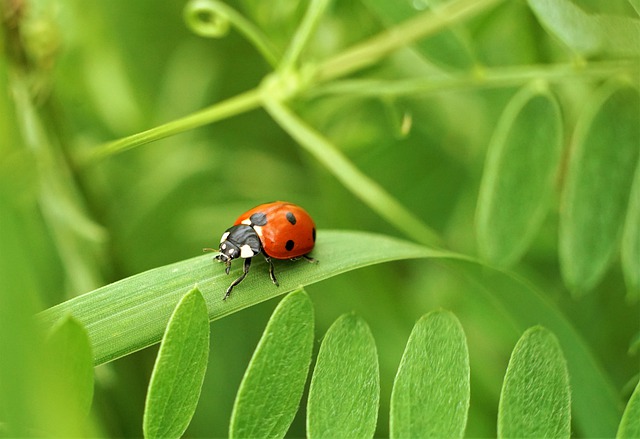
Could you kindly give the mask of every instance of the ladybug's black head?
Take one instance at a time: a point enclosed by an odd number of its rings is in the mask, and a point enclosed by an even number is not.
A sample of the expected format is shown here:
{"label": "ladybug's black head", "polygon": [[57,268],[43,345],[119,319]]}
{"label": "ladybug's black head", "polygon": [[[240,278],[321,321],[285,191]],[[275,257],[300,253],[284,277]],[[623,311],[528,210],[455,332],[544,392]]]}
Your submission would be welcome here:
{"label": "ladybug's black head", "polygon": [[260,240],[254,229],[250,225],[239,224],[228,229],[222,236],[220,241],[219,254],[215,257],[218,261],[223,262],[227,265],[226,271],[229,272],[231,261],[237,258],[250,258],[260,253],[262,248]]}

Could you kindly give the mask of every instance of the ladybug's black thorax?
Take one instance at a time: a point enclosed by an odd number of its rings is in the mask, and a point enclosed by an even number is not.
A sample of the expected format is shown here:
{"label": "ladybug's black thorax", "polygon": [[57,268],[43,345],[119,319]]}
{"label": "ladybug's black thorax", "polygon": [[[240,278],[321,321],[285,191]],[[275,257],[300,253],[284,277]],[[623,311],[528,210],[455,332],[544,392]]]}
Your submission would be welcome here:
{"label": "ladybug's black thorax", "polygon": [[245,258],[249,258],[259,254],[262,250],[261,240],[252,226],[241,224],[229,228],[222,236],[220,243],[220,252],[225,259]]}

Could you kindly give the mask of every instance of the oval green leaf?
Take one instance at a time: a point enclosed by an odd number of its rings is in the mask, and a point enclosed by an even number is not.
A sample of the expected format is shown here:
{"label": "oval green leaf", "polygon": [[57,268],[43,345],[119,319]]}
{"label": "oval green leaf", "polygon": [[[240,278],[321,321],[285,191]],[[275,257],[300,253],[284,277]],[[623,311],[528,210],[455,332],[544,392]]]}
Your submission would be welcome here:
{"label": "oval green leaf", "polygon": [[562,149],[562,121],[559,107],[554,97],[545,89],[538,86],[530,86],[517,93],[505,109],[489,146],[478,202],[477,221],[479,249],[484,259],[499,266],[508,266],[519,259],[531,243],[551,205]]}
{"label": "oval green leaf", "polygon": [[307,435],[311,438],[373,438],[376,426],[380,394],[379,368],[375,341],[368,326],[364,320],[353,314],[347,314],[339,318],[329,329],[321,345],[310,386],[307,410]]}
{"label": "oval green leaf", "polygon": [[569,0],[528,0],[529,5],[540,21],[552,34],[573,50],[584,55],[592,55],[606,53],[629,56],[640,56],[640,21],[634,18],[601,14],[597,15],[588,14]]}
{"label": "oval green leaf", "polygon": [[51,435],[63,437],[84,436],[94,434],[89,416],[94,390],[94,369],[90,344],[87,333],[82,325],[71,317],[67,316],[56,325],[45,341],[42,376],[44,381],[38,386],[40,393],[36,395],[31,395],[32,402],[42,411],[41,418],[47,422],[45,428],[50,429]]}
{"label": "oval green leaf", "polygon": [[511,357],[503,384],[499,406],[498,421],[498,438],[569,438],[571,425],[571,409],[569,379],[566,363],[558,341],[552,333],[543,327],[533,327],[526,331],[516,345]]}
{"label": "oval green leaf", "polygon": [[640,438],[640,381],[636,386],[636,387],[631,397],[628,402],[620,423],[616,438],[619,439],[625,439]]}
{"label": "oval green leaf", "polygon": [[314,319],[312,302],[303,290],[298,290],[285,297],[279,304],[272,315],[246,371],[236,398],[232,414],[229,434],[231,438],[279,438],[284,437],[297,411],[304,388],[311,359],[313,344]]}
{"label": "oval green leaf", "polygon": [[469,359],[465,335],[457,318],[449,312],[440,311],[424,315],[415,325],[409,339],[395,379],[391,397],[390,434],[391,438],[462,438],[465,430],[469,406],[470,384]]}
{"label": "oval green leaf", "polygon": [[577,293],[583,293],[594,287],[605,273],[619,246],[640,148],[638,146],[640,96],[636,90],[630,87],[620,87],[612,84],[606,86],[598,92],[578,122],[574,138],[573,153],[570,158],[560,213],[559,250],[562,274],[566,284]]}
{"label": "oval green leaf", "polygon": [[195,287],[181,299],[170,319],[160,347],[152,374],[146,399],[143,423],[144,438],[179,438],[187,428],[196,408],[208,362],[209,342],[209,323],[206,303],[199,290]]}
{"label": "oval green leaf", "polygon": [[629,298],[633,300],[640,298],[640,195],[640,165],[637,170],[632,189],[623,233],[621,253],[621,261]]}

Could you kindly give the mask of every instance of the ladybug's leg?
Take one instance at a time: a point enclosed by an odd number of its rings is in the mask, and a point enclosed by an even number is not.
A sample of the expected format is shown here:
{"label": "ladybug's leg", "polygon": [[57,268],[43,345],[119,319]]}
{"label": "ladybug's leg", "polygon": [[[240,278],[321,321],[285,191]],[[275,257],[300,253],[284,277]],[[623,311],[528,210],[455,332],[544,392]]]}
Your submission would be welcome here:
{"label": "ladybug's leg", "polygon": [[276,286],[279,286],[279,284],[275,276],[274,270],[274,266],[271,260],[271,258],[265,255],[265,258],[267,262],[269,265],[269,274],[272,281]]}
{"label": "ladybug's leg", "polygon": [[224,301],[228,298],[231,293],[233,288],[241,282],[246,276],[249,271],[249,270],[251,263],[252,258],[246,258],[245,260],[244,258],[243,270],[243,274],[238,278],[227,288],[226,293],[223,299]]}
{"label": "ladybug's leg", "polygon": [[316,263],[320,262],[316,259],[305,254],[305,255],[302,256],[304,259],[311,263]]}

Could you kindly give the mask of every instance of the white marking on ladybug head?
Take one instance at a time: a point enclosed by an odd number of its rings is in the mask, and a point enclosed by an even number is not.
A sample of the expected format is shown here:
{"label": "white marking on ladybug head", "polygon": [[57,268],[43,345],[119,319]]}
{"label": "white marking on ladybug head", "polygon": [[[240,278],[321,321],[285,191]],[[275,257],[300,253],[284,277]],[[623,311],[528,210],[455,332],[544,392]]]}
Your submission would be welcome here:
{"label": "white marking on ladybug head", "polygon": [[240,224],[251,225],[251,220],[252,219],[248,218],[246,219],[240,222],[242,223]]}
{"label": "white marking on ladybug head", "polygon": [[229,236],[230,232],[229,233],[228,231],[224,233],[221,238],[220,243],[221,243],[227,240],[228,236]]}
{"label": "white marking on ladybug head", "polygon": [[240,247],[240,257],[243,258],[250,258],[254,256],[255,256],[255,254],[248,244],[246,244]]}
{"label": "white marking on ladybug head", "polygon": [[261,238],[262,238],[262,226],[258,226],[254,225],[253,228],[257,235]]}
{"label": "white marking on ladybug head", "polygon": [[226,243],[222,243],[220,248],[222,249],[220,250],[225,250],[227,246]]}

